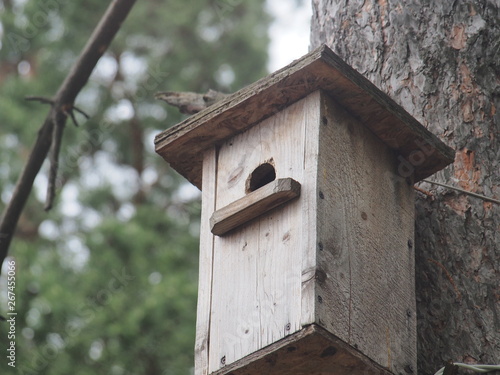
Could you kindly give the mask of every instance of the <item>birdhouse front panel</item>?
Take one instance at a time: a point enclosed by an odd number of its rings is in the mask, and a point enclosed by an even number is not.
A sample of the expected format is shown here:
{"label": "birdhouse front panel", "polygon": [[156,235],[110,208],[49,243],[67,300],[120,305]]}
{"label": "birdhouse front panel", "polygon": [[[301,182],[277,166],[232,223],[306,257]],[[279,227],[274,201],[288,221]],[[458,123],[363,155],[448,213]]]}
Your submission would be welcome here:
{"label": "birdhouse front panel", "polygon": [[213,246],[213,267],[209,341],[209,373],[216,370],[277,341],[301,329],[302,300],[301,290],[304,259],[314,240],[314,208],[319,116],[319,91],[294,104],[243,133],[229,139],[221,145],[217,153],[216,190],[215,209],[219,210],[260,191],[280,180],[291,179],[300,185],[300,195],[269,211],[263,210],[228,232],[214,237]]}

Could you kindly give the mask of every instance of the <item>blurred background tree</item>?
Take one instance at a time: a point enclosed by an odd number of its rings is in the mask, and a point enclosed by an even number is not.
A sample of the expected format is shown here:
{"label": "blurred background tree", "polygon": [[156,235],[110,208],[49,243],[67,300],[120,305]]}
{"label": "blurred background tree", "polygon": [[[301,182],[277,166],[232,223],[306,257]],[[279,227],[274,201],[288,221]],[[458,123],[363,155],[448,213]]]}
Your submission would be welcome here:
{"label": "blurred background tree", "polygon": [[[209,88],[231,93],[266,75],[269,18],[264,9],[264,1],[206,0],[188,3],[182,0],[137,2],[115,40],[97,66],[89,82],[74,103],[92,117],[87,121],[78,115],[79,128],[68,123],[63,139],[56,205],[48,214],[43,211],[48,164],[36,180],[33,193],[22,215],[9,254],[17,263],[16,298],[16,369],[8,368],[5,356],[0,363],[0,374],[188,374],[192,371],[197,287],[199,193],[172,171],[153,149],[153,136],[183,119],[177,110],[153,99],[154,93],[162,90],[204,92]],[[23,100],[26,95],[52,96],[64,78],[109,3],[95,0],[58,1],[0,0],[0,170],[1,210],[7,204],[15,183],[48,110],[44,105]],[[0,324],[1,343],[7,341],[7,324]],[[0,313],[5,313],[5,290],[1,291]],[[1,284],[4,289],[6,270]]]}

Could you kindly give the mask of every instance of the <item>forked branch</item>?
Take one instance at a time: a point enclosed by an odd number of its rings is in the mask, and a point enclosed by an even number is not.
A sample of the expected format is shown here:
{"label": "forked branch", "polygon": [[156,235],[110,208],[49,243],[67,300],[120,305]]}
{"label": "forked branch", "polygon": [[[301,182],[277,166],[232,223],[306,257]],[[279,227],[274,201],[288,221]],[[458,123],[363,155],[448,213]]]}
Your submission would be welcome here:
{"label": "forked branch", "polygon": [[[28,160],[18,180],[11,198],[3,213],[0,223],[0,265],[5,258],[20,216],[31,191],[35,179],[52,145],[52,162],[50,179],[53,184],[49,188],[49,195],[55,191],[55,182],[57,174],[57,163],[61,136],[68,114],[76,124],[72,110],[82,113],[82,111],[74,107],[75,98],[84,86],[98,61],[112,41],[135,2],[135,0],[113,0],[93,32],[79,57],[52,100],[42,97],[28,97],[27,100],[35,100],[44,103],[51,104],[51,108],[40,130]],[[52,201],[46,202],[51,205]]]}

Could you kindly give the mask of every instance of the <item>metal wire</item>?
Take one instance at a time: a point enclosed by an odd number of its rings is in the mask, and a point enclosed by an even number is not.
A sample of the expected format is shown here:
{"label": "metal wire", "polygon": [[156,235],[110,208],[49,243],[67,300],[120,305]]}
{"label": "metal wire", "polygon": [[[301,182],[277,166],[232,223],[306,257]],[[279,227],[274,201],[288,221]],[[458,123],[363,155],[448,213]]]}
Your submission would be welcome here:
{"label": "metal wire", "polygon": [[425,179],[421,180],[423,181],[432,184],[440,186],[466,194],[480,199],[498,204],[500,204],[500,200],[499,200],[475,193],[465,190],[449,185]]}
{"label": "metal wire", "polygon": [[[453,363],[453,365],[471,370],[477,372],[482,373],[486,373],[492,371],[500,370],[500,364],[498,365],[472,365],[461,363]],[[444,371],[445,367],[443,367],[437,371],[434,375],[442,375]]]}

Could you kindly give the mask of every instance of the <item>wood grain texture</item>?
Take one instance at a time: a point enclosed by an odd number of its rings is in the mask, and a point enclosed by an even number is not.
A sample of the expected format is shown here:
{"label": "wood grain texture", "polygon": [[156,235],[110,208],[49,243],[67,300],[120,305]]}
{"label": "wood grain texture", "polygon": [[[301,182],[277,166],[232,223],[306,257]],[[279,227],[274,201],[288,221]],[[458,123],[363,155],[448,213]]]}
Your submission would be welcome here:
{"label": "wood grain texture", "polygon": [[[304,326],[316,324],[363,353],[373,361],[395,373],[403,372],[416,364],[416,331],[414,281],[414,254],[407,241],[413,241],[413,188],[397,174],[398,162],[393,151],[325,92],[317,91],[243,133],[231,138],[217,148],[217,155],[210,158],[205,170],[216,177],[215,182],[207,178],[212,196],[210,206],[215,211],[241,212],[241,201],[258,192],[261,197],[250,202],[269,196],[280,179],[291,178],[301,183],[301,196],[278,209],[270,211],[250,220],[221,237],[212,235],[208,240],[213,241],[212,278],[211,288],[199,292],[210,294],[209,318],[205,317],[200,338],[209,337],[208,364],[205,350],[197,354],[209,373],[216,372],[292,334],[301,332]],[[247,195],[247,181],[261,164],[273,164],[277,180]],[[349,360],[340,355],[334,366],[349,366]],[[202,220],[205,226],[211,214],[208,210],[203,213]],[[206,312],[207,295],[201,297]]]}
{"label": "wood grain texture", "polygon": [[214,237],[210,230],[208,219],[214,210],[215,210],[217,165],[217,149],[213,147],[205,152],[203,164],[203,183],[202,200],[200,234],[199,280],[198,293],[195,350],[195,375],[208,375],[208,361],[210,328],[210,324],[212,293],[212,269],[214,246]]}
{"label": "wood grain texture", "polygon": [[[218,160],[216,209],[222,208],[246,195],[246,181],[255,169],[264,163],[273,163],[277,178],[292,178],[301,183],[301,195],[280,208],[266,213],[221,237],[215,236],[214,248],[212,301],[210,335],[209,372],[217,371],[225,364],[230,364],[301,329],[302,315],[302,261],[305,252],[316,250],[304,247],[306,238],[313,238],[306,221],[315,209],[308,206],[310,196],[316,194],[314,173],[309,169],[311,162],[305,160],[304,150],[309,143],[317,141],[317,132],[305,125],[313,125],[306,121],[306,114],[313,112],[319,113],[319,93],[313,93],[245,132],[230,139],[220,146]],[[317,113],[314,118],[319,119]]]}
{"label": "wood grain texture", "polygon": [[304,113],[305,118],[304,135],[303,163],[304,173],[301,198],[302,202],[302,210],[304,230],[302,232],[301,242],[300,246],[301,250],[301,317],[300,325],[305,326],[314,323],[316,315],[315,310],[316,289],[315,272],[317,265],[317,216],[318,186],[317,172],[319,153],[319,143],[322,105],[321,107],[321,91],[316,91],[307,97],[309,102]]}
{"label": "wood grain texture", "polygon": [[318,200],[317,210],[318,240],[322,245],[318,253],[318,264],[315,270],[315,280],[317,284],[316,313],[316,322],[375,361],[396,374],[403,373],[408,366],[416,367],[416,317],[414,275],[414,252],[408,245],[408,240],[413,242],[414,218],[414,203],[413,188],[397,175],[397,161],[392,150],[332,99],[325,94],[322,98],[322,116],[327,120],[322,124],[319,138],[318,187],[322,198]]}
{"label": "wood grain texture", "polygon": [[284,204],[300,195],[300,183],[290,178],[283,178],[274,181],[254,191],[234,202],[214,212],[210,219],[210,226],[213,234],[220,236],[275,208]]}
{"label": "wood grain texture", "polygon": [[192,116],[176,126],[161,133],[155,139],[156,151],[175,169],[195,185],[201,188],[201,155],[206,148],[215,144],[220,144],[232,136],[242,132],[316,90],[325,90],[391,148],[399,153],[406,163],[405,176],[413,178],[417,181],[430,175],[452,162],[455,153],[369,81],[350,67],[326,46],[322,46],[280,70],[231,95],[210,107]]}
{"label": "wood grain texture", "polygon": [[251,375],[262,374],[285,375],[376,375],[391,375],[389,371],[371,360],[332,334],[317,325],[312,324],[298,332],[282,339],[242,359],[215,372],[214,375]]}

